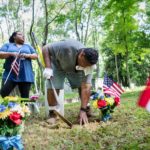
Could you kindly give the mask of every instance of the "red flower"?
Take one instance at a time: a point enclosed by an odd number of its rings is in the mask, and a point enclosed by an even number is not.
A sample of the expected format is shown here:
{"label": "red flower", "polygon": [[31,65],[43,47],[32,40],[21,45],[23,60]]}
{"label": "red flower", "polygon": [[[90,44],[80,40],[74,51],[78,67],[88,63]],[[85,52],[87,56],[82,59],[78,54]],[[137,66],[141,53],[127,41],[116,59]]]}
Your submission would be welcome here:
{"label": "red flower", "polygon": [[115,97],[114,99],[115,103],[116,106],[120,104],[120,98],[119,97]]}
{"label": "red flower", "polygon": [[98,100],[97,102],[98,108],[102,108],[107,106],[107,104],[105,100]]}
{"label": "red flower", "polygon": [[13,112],[13,113],[9,115],[9,119],[17,125],[18,125],[22,123],[21,119],[21,115],[19,113],[15,112]]}

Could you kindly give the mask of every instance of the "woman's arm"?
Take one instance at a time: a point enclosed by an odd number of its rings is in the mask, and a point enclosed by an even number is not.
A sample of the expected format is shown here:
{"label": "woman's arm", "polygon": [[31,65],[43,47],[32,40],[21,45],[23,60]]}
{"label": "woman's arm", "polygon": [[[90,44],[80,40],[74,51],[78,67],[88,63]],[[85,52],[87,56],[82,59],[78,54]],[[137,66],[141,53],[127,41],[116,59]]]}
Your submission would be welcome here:
{"label": "woman's arm", "polygon": [[35,53],[31,54],[22,54],[19,56],[29,59],[37,59],[38,57],[39,56]]}
{"label": "woman's arm", "polygon": [[0,52],[0,59],[5,59],[12,56],[16,56],[18,54],[14,52]]}

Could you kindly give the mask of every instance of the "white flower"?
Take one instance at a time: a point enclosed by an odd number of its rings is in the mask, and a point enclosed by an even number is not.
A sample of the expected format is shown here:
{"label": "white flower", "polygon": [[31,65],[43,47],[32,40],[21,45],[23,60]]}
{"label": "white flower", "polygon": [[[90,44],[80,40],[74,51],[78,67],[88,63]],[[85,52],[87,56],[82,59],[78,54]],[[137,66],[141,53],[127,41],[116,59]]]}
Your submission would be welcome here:
{"label": "white flower", "polygon": [[12,110],[9,111],[14,112],[18,112],[23,118],[25,114],[24,113],[21,106],[19,104],[14,107],[10,109]]}

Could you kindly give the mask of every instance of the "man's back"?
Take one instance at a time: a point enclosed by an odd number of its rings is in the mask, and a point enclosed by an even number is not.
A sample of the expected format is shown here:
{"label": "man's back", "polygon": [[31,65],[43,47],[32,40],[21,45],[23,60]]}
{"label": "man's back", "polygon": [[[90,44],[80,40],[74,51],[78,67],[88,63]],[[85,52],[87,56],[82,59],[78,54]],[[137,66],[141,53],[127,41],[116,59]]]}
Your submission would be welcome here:
{"label": "man's back", "polygon": [[64,40],[57,42],[52,43],[51,45],[53,48],[58,50],[63,49],[68,49],[73,48],[78,49],[86,47],[80,42],[76,40],[72,39],[66,39],[68,40]]}
{"label": "man's back", "polygon": [[65,71],[73,71],[75,70],[76,60],[77,55],[79,50],[80,49],[86,47],[83,44],[78,41],[74,40],[67,40],[63,41],[57,42],[51,44],[49,48],[50,52],[50,53],[52,56],[52,62],[56,62],[57,63],[57,67]]}

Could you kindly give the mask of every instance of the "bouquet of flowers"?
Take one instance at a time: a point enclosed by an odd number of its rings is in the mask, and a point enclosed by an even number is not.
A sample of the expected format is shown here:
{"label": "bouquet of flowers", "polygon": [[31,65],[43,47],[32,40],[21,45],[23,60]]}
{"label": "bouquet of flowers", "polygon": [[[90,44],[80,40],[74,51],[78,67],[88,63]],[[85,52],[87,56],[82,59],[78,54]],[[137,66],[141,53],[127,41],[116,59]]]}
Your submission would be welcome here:
{"label": "bouquet of flowers", "polygon": [[111,97],[107,95],[103,95],[102,93],[100,94],[97,92],[93,93],[92,92],[91,99],[94,100],[93,105],[93,107],[97,108],[101,110],[102,118],[101,120],[105,122],[112,118],[111,115],[112,112],[114,112],[114,108],[120,104],[120,98],[118,97]]}
{"label": "bouquet of flowers", "polygon": [[[93,92],[91,96],[91,99],[95,100],[93,104],[93,105],[95,108],[99,108],[101,110],[102,116],[102,121],[106,121],[110,119],[111,119],[111,117],[110,113],[114,112],[114,108],[120,104],[120,97],[121,95],[124,91],[119,84],[113,81],[112,78],[111,76],[111,78],[105,73],[104,77],[103,86],[98,88],[97,92]],[[103,93],[101,91],[102,89]]]}
{"label": "bouquet of flowers", "polygon": [[26,117],[30,115],[30,111],[28,107],[24,104],[26,103],[22,103],[23,100],[28,101],[30,100],[28,99],[24,99],[24,98],[8,96],[9,97],[1,98],[0,99],[0,149],[6,150],[10,148],[14,147],[18,150],[23,150],[23,147],[21,139],[21,133],[23,130],[24,125],[24,121],[26,118]]}

